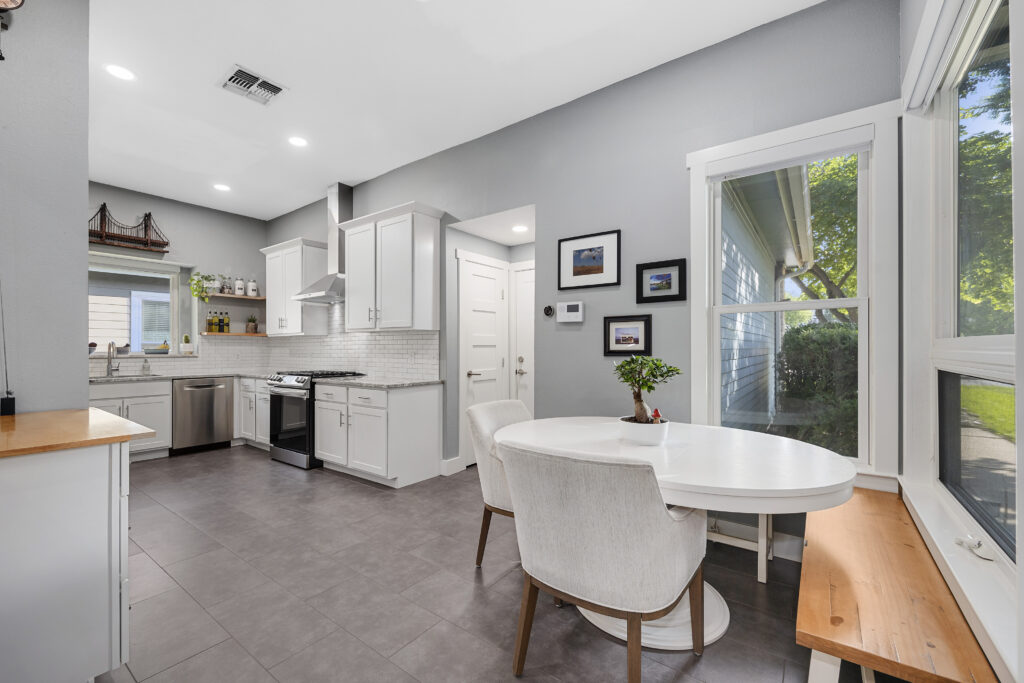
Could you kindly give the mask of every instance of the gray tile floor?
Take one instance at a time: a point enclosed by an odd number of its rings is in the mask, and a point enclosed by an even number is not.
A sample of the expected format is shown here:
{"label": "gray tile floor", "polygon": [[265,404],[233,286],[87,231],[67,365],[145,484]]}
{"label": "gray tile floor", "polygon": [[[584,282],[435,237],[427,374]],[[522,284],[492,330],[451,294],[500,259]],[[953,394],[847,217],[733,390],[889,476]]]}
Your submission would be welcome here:
{"label": "gray tile floor", "polygon": [[[473,567],[482,506],[476,468],[395,491],[323,469],[305,471],[271,461],[265,453],[247,446],[133,464],[131,472],[130,664],[97,680],[209,683],[268,681],[509,681],[522,582],[513,520],[495,515],[482,571]],[[731,611],[730,631],[697,659],[689,653],[644,651],[644,681],[805,681],[810,652],[794,643],[799,565],[779,558],[770,563],[769,584],[757,584],[753,553],[709,543],[705,577],[725,596]],[[626,647],[587,623],[573,608],[556,609],[548,599],[539,601],[524,679],[542,681],[625,681]]]}

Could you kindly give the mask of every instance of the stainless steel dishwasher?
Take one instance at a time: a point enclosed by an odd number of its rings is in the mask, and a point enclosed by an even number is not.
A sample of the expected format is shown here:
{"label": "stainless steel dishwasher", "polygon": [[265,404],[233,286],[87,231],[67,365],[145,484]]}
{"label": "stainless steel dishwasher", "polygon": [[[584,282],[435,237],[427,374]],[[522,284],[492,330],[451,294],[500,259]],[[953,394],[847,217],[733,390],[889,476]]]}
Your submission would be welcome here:
{"label": "stainless steel dishwasher", "polygon": [[172,399],[173,418],[172,451],[230,442],[234,434],[233,399],[233,376],[223,377],[180,379],[173,380]]}

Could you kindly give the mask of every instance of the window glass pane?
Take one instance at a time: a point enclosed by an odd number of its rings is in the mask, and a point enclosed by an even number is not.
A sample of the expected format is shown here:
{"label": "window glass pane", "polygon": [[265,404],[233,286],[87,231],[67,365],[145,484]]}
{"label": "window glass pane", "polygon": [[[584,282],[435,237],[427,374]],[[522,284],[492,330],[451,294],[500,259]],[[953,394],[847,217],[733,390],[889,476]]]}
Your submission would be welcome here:
{"label": "window glass pane", "polygon": [[1013,385],[945,372],[939,372],[940,479],[995,540],[1011,558],[1015,558],[1016,502],[1015,398]]}
{"label": "window glass pane", "polygon": [[168,299],[163,300],[143,299],[141,303],[142,328],[142,343],[154,343],[158,344],[169,340],[171,334],[170,325],[170,305]]}
{"label": "window glass pane", "polygon": [[721,315],[721,346],[722,366],[721,425],[781,435],[821,446],[850,457],[858,456],[858,333],[856,309],[824,309],[801,311],[734,313]]}
{"label": "window glass pane", "polygon": [[142,344],[159,344],[172,341],[170,313],[170,280],[168,276],[155,274],[112,272],[91,268],[88,274],[89,342],[96,342],[98,351],[103,352],[111,340],[119,347],[128,344],[132,352],[142,352]]}
{"label": "window glass pane", "polygon": [[722,305],[744,304],[791,300],[835,299],[857,296],[858,155],[847,154],[805,164],[723,181],[721,209],[722,257]]}
{"label": "window glass pane", "polygon": [[979,49],[957,89],[959,117],[958,155],[958,251],[959,261],[958,332],[960,336],[1013,334],[1013,291],[1011,154],[1012,146],[1010,96],[1009,28],[1007,4],[1004,0],[984,37]]}

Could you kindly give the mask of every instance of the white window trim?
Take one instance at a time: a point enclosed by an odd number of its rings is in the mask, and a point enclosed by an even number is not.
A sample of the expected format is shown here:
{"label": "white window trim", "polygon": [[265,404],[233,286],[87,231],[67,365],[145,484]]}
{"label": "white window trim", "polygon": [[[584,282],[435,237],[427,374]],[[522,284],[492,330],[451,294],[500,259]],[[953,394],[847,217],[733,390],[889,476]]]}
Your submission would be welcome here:
{"label": "white window trim", "polygon": [[[906,504],[945,579],[1000,680],[1015,680],[1024,667],[1024,650],[1018,642],[1024,630],[1024,606],[1018,598],[1024,589],[1024,572],[1017,571],[1024,555],[1024,524],[1017,527],[1017,564],[1012,563],[972,516],[939,481],[938,434],[938,371],[944,370],[1022,386],[1024,369],[1015,363],[1024,335],[955,338],[957,283],[955,206],[957,163],[955,140],[948,134],[958,119],[955,99],[940,89],[959,79],[999,0],[938,0],[933,11],[945,13],[945,22],[924,23],[914,45],[941,46],[941,57],[917,66],[912,58],[904,84],[904,94],[928,81],[931,90],[907,105],[916,108],[903,114],[904,245],[916,247],[904,250],[904,294],[904,470],[900,478]],[[996,556],[994,563],[980,559],[954,541],[966,534],[984,539]],[[1014,202],[1015,263],[1024,263],[1021,223],[1024,214]],[[1014,197],[1024,190],[1022,154],[1013,154]],[[1015,0],[1010,13],[1011,35],[1024,36],[1024,18]],[[1024,107],[1024,87],[1018,87],[1015,78],[1012,90],[1014,112]],[[1024,64],[1021,39],[1011,43],[1011,63]],[[1015,330],[1023,329],[1022,300],[1016,296]],[[1024,480],[1018,466],[1017,506],[1020,510]],[[913,283],[932,292],[930,306],[913,287]],[[1024,403],[1017,397],[1017,425],[1024,425]],[[1013,125],[1016,139],[1019,120],[1017,116]]]}
{"label": "white window trim", "polygon": [[[691,422],[698,424],[712,424],[720,408],[714,403],[715,385],[721,379],[711,371],[718,334],[711,322],[719,268],[712,267],[718,248],[713,230],[715,205],[714,180],[736,173],[746,174],[785,163],[870,146],[867,158],[870,169],[867,192],[867,206],[859,205],[859,214],[865,216],[868,229],[858,231],[860,240],[866,241],[869,273],[860,273],[857,305],[867,312],[863,323],[869,331],[868,344],[860,344],[861,352],[869,355],[867,403],[868,462],[858,462],[858,485],[895,490],[898,454],[898,301],[896,296],[872,298],[870,307],[860,300],[872,292],[896,292],[898,288],[898,117],[902,109],[901,102],[897,100],[691,153],[686,158],[690,172],[691,366]],[[783,307],[820,308],[822,303],[791,302],[768,305],[773,311]]]}

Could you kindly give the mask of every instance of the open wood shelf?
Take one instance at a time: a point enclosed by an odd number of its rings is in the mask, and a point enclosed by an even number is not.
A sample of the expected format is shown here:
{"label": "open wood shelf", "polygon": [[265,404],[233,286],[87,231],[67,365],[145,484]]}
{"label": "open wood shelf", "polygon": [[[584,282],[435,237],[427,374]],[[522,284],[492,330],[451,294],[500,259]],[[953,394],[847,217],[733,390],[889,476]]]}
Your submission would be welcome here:
{"label": "open wood shelf", "polygon": [[266,301],[266,296],[260,296],[252,297],[244,295],[213,293],[208,293],[206,297],[211,298],[235,299],[253,301],[255,302],[260,301]]}
{"label": "open wood shelf", "polygon": [[267,337],[267,333],[231,333],[209,332],[201,332],[200,335],[203,336],[224,336],[247,337]]}

